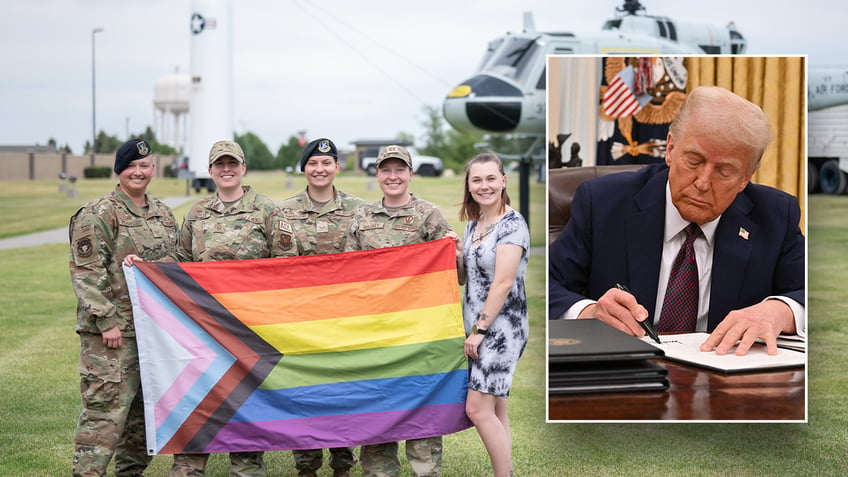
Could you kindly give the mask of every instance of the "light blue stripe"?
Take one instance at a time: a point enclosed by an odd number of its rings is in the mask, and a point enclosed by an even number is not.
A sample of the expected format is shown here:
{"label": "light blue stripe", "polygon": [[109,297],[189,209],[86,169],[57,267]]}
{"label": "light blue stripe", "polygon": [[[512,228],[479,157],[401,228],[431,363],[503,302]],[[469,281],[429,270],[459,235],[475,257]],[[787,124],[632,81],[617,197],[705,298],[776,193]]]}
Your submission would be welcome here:
{"label": "light blue stripe", "polygon": [[[142,273],[135,273],[137,286],[150,296],[175,319],[184,326],[215,355],[215,358],[192,386],[180,399],[176,405],[156,430],[157,453],[170,440],[202,400],[230,368],[237,359],[230,353],[179,308]],[[160,366],[168,363],[160,360]]]}

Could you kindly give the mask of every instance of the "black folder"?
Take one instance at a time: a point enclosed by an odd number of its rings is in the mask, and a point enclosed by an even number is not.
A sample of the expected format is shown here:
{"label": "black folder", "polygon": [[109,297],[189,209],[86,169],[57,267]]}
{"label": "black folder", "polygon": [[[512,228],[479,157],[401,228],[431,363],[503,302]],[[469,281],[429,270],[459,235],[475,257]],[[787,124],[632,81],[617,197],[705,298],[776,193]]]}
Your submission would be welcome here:
{"label": "black folder", "polygon": [[621,331],[596,319],[577,319],[573,320],[548,320],[549,356],[549,363],[576,362],[586,362],[602,360],[622,360],[660,358],[664,356],[664,352],[660,349]]}
{"label": "black folder", "polygon": [[569,362],[549,365],[549,393],[556,394],[569,394],[603,392],[638,391],[663,391],[668,389],[667,369],[648,360],[627,360],[623,361],[600,361],[591,363]]}
{"label": "black folder", "polygon": [[668,389],[667,369],[650,360],[665,355],[662,350],[595,319],[555,320],[548,322],[549,349],[548,390],[550,394],[569,394],[630,391],[663,391]]}

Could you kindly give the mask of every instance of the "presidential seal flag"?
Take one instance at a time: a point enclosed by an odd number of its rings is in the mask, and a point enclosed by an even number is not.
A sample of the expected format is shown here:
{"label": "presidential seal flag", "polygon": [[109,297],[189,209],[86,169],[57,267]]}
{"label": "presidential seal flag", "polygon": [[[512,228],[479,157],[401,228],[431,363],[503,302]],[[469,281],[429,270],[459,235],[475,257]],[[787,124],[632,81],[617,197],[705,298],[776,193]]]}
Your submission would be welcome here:
{"label": "presidential seal flag", "polygon": [[364,251],[274,259],[181,263],[144,262],[125,268],[132,299],[140,360],[149,454],[194,453],[345,447],[449,434],[471,427],[464,411],[468,372],[463,354],[464,333],[457,280],[454,245],[450,238],[418,244]]}

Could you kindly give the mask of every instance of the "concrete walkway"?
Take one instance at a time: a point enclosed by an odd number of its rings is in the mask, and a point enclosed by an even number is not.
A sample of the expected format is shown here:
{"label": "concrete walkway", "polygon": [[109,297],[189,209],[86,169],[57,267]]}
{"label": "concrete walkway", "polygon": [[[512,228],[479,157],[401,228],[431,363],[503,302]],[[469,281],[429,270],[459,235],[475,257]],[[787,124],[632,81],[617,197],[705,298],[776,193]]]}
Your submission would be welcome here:
{"label": "concrete walkway", "polygon": [[[26,247],[57,243],[69,245],[69,237],[68,226],[64,227],[10,238],[0,239],[0,250]],[[183,197],[171,197],[162,199],[169,207],[174,208],[193,200],[197,200],[197,198],[181,196]]]}

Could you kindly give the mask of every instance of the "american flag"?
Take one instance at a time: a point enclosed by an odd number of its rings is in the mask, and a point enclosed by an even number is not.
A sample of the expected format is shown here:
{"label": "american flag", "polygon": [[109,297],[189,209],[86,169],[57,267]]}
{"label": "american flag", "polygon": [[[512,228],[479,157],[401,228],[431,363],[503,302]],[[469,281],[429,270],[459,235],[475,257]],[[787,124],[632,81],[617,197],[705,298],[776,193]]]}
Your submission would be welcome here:
{"label": "american flag", "polygon": [[633,67],[629,66],[624,69],[610,82],[609,86],[604,95],[602,105],[604,113],[608,116],[614,118],[631,116],[640,110],[642,106],[637,97],[633,92],[632,86],[634,79]]}

